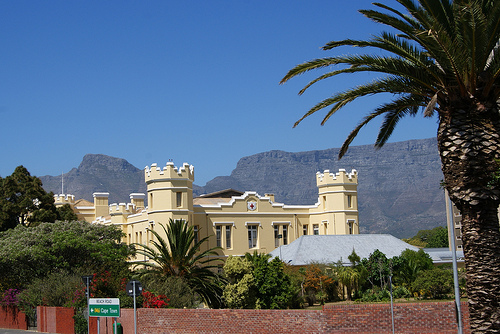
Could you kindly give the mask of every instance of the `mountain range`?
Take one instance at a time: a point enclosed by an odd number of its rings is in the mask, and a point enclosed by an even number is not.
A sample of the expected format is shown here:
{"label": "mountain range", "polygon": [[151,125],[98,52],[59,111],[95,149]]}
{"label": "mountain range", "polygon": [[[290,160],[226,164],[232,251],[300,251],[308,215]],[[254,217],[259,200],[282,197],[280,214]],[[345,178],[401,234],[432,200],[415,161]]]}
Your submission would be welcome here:
{"label": "mountain range", "polygon": [[[382,149],[375,150],[372,145],[352,146],[342,160],[337,159],[339,148],[301,152],[269,151],[241,158],[229,176],[219,176],[209,181],[205,186],[193,185],[194,196],[230,188],[242,191],[255,191],[260,194],[269,193],[275,194],[275,201],[287,204],[315,204],[318,198],[315,174],[319,171],[329,170],[335,172],[342,168],[348,170],[357,169],[359,183],[358,188],[359,216],[361,233],[388,233],[401,238],[411,237],[420,230],[446,225],[444,191],[439,187],[442,176],[436,138],[387,143]],[[74,194],[77,199],[82,198],[92,201],[92,192],[110,192],[109,203],[128,202],[129,194],[135,192],[146,192],[143,170],[138,169],[123,159],[97,154],[86,154],[79,166],[62,175],[41,177],[45,190],[60,194],[64,183],[64,193]]]}

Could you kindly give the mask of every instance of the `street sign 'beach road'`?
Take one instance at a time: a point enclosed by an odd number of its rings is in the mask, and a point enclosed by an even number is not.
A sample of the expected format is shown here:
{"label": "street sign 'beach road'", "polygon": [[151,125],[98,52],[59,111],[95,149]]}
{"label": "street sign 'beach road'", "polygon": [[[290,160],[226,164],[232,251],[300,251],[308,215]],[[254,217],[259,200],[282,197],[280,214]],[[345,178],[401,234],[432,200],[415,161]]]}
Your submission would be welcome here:
{"label": "street sign 'beach road'", "polygon": [[120,317],[120,302],[119,298],[89,298],[89,317]]}

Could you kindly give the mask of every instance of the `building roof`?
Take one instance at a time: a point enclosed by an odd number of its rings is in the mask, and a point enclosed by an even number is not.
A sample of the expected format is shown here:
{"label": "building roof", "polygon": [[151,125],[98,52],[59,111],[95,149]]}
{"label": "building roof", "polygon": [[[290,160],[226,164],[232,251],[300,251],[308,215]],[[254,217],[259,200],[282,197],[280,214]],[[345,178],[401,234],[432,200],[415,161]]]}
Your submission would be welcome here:
{"label": "building roof", "polygon": [[234,196],[241,196],[245,193],[240,191],[229,188],[230,189],[225,189],[220,191],[214,192],[207,194],[200,195],[198,198],[230,198]]}
{"label": "building roof", "polygon": [[281,247],[281,259],[286,263],[299,266],[306,265],[313,263],[323,263],[327,264],[336,263],[341,260],[346,265],[350,263],[348,257],[354,249],[357,255],[361,258],[367,258],[377,249],[383,253],[389,258],[400,255],[403,250],[408,249],[416,251],[420,249],[407,243],[391,235],[385,234],[359,234],[357,235],[303,235],[291,243],[277,248],[269,253],[274,257],[280,257],[280,249]]}
{"label": "building roof", "polygon": [[[453,256],[452,251],[448,248],[424,248],[423,250],[428,254],[430,255],[433,260],[434,264],[437,264],[452,263]],[[464,255],[463,250],[458,250],[460,251],[456,251],[457,262],[460,263],[464,262]]]}
{"label": "building roof", "polygon": [[75,201],[74,206],[81,207],[93,207],[94,205],[95,204],[84,199],[80,199]]}
{"label": "building roof", "polygon": [[223,198],[211,197],[209,198],[199,197],[193,199],[193,205],[218,205],[222,203],[228,203],[233,199],[231,198]]}

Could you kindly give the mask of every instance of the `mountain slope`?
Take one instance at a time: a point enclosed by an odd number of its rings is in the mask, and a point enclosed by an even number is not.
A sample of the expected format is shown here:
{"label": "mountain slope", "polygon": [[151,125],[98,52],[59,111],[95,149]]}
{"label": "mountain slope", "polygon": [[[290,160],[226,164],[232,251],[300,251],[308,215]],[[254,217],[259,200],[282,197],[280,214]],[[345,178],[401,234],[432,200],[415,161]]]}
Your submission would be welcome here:
{"label": "mountain slope", "polygon": [[[128,202],[130,193],[137,192],[146,193],[146,188],[143,171],[135,167],[123,159],[108,156],[100,154],[86,154],[78,168],[74,168],[64,175],[64,193],[76,195],[76,199],[83,198],[93,202],[93,192],[110,192],[109,203]],[[61,175],[57,176],[42,176],[40,178],[46,191],[52,191],[55,193],[61,193]]]}
{"label": "mountain slope", "polygon": [[[349,171],[354,168],[359,172],[358,194],[359,198],[360,224],[362,233],[388,233],[400,237],[409,237],[415,235],[418,230],[444,226],[446,222],[443,190],[439,186],[442,177],[437,149],[436,139],[432,139],[416,140],[386,144],[381,150],[374,150],[373,146],[369,145],[351,147],[348,153],[339,161],[337,157],[339,149],[335,148],[324,150],[300,152],[269,151],[241,158],[230,176],[219,176],[210,181],[203,187],[195,185],[193,190],[195,195],[231,188],[243,191],[248,190],[256,191],[260,194],[274,193],[276,201],[288,204],[315,204],[318,194],[315,182],[315,172],[328,169],[333,172],[343,168]],[[65,192],[92,201],[92,192],[105,191],[110,193],[110,202],[128,202],[129,194],[133,192],[147,192],[142,171],[131,165],[125,160],[102,155],[87,154],[79,167],[64,175]],[[41,178],[45,189],[59,193],[61,189],[61,176],[45,176]]]}
{"label": "mountain slope", "polygon": [[317,200],[317,188],[315,182],[315,173],[327,169],[334,171],[343,168],[349,171],[354,168],[358,171],[359,184],[358,189],[361,233],[389,233],[399,237],[408,237],[414,235],[420,229],[426,229],[446,224],[444,194],[439,185],[442,177],[436,139],[415,140],[386,144],[381,150],[374,150],[373,145],[353,146],[341,160],[337,159],[339,148],[323,150],[293,153],[280,151],[269,151],[241,158],[230,176],[216,178],[210,181],[201,190],[207,193],[225,188],[232,188],[240,190],[254,190],[261,194],[274,193],[277,201],[289,204],[314,204]]}

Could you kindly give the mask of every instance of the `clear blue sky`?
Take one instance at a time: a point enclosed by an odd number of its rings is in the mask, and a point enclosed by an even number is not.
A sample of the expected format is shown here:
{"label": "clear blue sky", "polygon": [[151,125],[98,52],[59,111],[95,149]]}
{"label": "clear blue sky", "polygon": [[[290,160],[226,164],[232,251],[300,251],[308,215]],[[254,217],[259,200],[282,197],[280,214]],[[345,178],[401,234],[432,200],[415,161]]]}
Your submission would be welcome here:
{"label": "clear blue sky", "polygon": [[[187,162],[195,166],[195,183],[201,185],[218,175],[228,175],[241,157],[271,150],[295,152],[339,147],[347,135],[363,116],[379,103],[380,99],[367,98],[341,111],[324,126],[319,126],[324,112],[310,117],[293,130],[292,124],[312,106],[332,93],[370,79],[362,76],[332,79],[316,85],[302,96],[296,94],[306,83],[321,72],[296,78],[284,85],[279,85],[280,80],[290,68],[305,61],[333,54],[319,49],[328,41],[349,38],[366,38],[383,28],[364,18],[357,9],[374,7],[366,0],[344,1],[257,0],[253,1],[65,1],[18,0],[0,2],[0,173],[3,178],[22,164],[34,175],[58,175],[78,166],[86,153],[99,153],[126,159],[140,169],[155,162],[162,166],[171,158],[177,166]],[[419,117],[402,122],[393,135],[392,141],[434,137],[436,133],[436,120]],[[379,124],[375,123],[361,132],[354,145],[373,144]],[[339,52],[346,53],[358,50],[347,47]],[[395,4],[395,0],[386,0],[382,3]]]}

